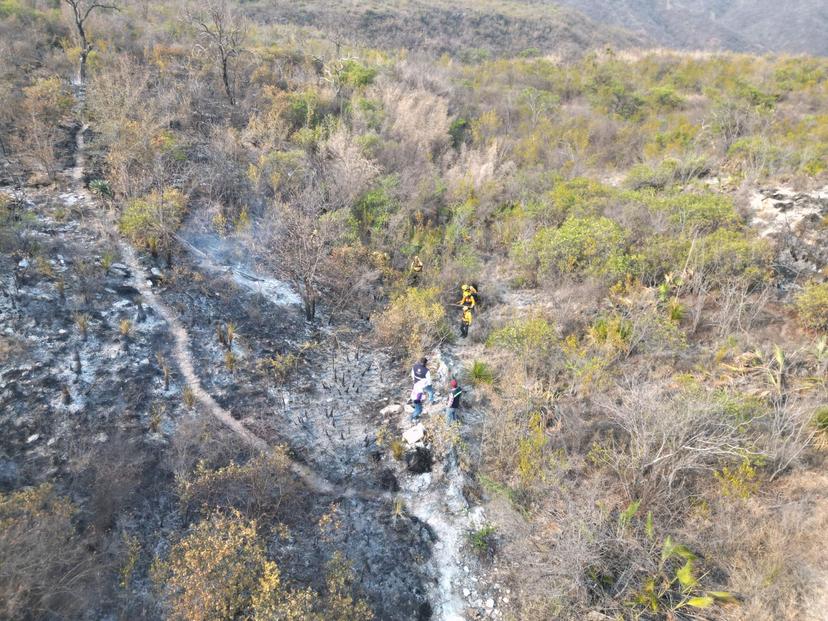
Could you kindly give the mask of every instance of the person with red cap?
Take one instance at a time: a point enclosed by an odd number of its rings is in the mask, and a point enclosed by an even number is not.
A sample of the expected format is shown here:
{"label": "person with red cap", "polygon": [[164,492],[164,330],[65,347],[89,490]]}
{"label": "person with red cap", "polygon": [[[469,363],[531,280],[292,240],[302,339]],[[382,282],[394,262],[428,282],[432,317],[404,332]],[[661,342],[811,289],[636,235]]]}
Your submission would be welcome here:
{"label": "person with red cap", "polygon": [[457,414],[460,404],[462,393],[462,389],[459,385],[456,379],[453,378],[450,383],[450,390],[447,398],[446,417],[447,422],[450,423],[457,421]]}

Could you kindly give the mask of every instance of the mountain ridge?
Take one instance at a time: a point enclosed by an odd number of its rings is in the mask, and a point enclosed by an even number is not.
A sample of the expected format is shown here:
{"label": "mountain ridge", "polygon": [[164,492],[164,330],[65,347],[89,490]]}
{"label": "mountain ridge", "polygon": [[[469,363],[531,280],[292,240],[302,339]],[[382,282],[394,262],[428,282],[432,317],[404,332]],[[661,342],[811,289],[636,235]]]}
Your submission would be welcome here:
{"label": "mountain ridge", "polygon": [[706,49],[758,53],[805,53],[828,56],[828,39],[823,34],[828,26],[828,6],[814,0],[793,0],[784,4],[763,0],[702,0],[691,2],[684,0],[620,0],[610,6],[598,0],[556,0],[556,3],[578,11],[602,25],[620,27],[647,37],[659,44],[680,49]]}

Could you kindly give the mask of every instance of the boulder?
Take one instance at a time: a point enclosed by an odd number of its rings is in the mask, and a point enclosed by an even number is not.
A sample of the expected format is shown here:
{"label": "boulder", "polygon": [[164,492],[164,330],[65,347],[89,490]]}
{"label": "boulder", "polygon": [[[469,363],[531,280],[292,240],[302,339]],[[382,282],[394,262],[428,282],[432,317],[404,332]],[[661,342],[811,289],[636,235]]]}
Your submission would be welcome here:
{"label": "boulder", "polygon": [[418,423],[418,424],[405,431],[403,434],[403,438],[409,446],[413,446],[422,441],[425,434],[425,430],[422,423]]}
{"label": "boulder", "polygon": [[415,449],[406,453],[405,456],[406,466],[408,471],[415,474],[422,474],[431,471],[433,460],[431,451],[423,447],[416,447]]}
{"label": "boulder", "polygon": [[119,275],[127,279],[131,274],[129,268],[125,265],[121,263],[112,263],[109,269],[110,271]]}
{"label": "boulder", "polygon": [[403,406],[399,404],[390,404],[380,410],[380,414],[384,416],[394,415],[399,414],[403,411]]}

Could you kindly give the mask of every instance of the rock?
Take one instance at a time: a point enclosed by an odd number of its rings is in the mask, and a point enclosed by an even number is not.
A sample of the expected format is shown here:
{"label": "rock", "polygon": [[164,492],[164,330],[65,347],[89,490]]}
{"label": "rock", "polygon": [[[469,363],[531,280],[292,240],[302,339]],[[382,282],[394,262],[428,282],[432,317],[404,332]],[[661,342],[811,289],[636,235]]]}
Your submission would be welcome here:
{"label": "rock", "polygon": [[506,604],[507,604],[510,602],[510,598],[507,596],[505,596],[501,598],[503,603]]}
{"label": "rock", "polygon": [[395,492],[399,491],[399,485],[397,479],[392,470],[388,468],[384,468],[379,474],[379,480],[381,489],[388,491]]}
{"label": "rock", "polygon": [[26,441],[27,444],[30,444],[38,440],[40,436],[38,435],[40,434],[34,434],[30,436],[29,436]]}
{"label": "rock", "polygon": [[494,608],[495,603],[493,598],[488,598],[485,603],[486,608],[490,609]]}
{"label": "rock", "polygon": [[100,432],[95,438],[95,442],[100,443],[106,443],[108,440],[108,435],[104,432]]}
{"label": "rock", "polygon": [[398,404],[391,404],[381,409],[380,414],[384,416],[400,414],[403,410],[402,405]]}
{"label": "rock", "polygon": [[469,598],[471,594],[471,591],[467,588],[463,588],[463,595],[465,598]]}
{"label": "rock", "polygon": [[431,471],[433,461],[431,452],[427,449],[423,447],[417,447],[412,451],[410,451],[405,454],[405,458],[407,470],[415,474],[422,474]]}
{"label": "rock", "polygon": [[425,492],[431,486],[432,480],[432,476],[431,472],[425,472],[414,478],[408,486],[408,491],[412,494],[419,494]]}
{"label": "rock", "polygon": [[26,269],[28,268],[30,264],[28,260],[28,259],[23,258],[25,259],[20,260],[17,266],[21,269]]}
{"label": "rock", "polygon": [[129,277],[131,274],[131,272],[127,266],[121,263],[113,263],[109,268],[111,272],[115,272],[125,278]]}
{"label": "rock", "polygon": [[162,279],[163,275],[159,268],[155,267],[154,267],[150,269],[150,274],[158,279]]}
{"label": "rock", "polygon": [[6,488],[15,486],[19,478],[19,468],[15,462],[0,458],[0,485]]}
{"label": "rock", "polygon": [[422,423],[419,423],[403,433],[403,439],[411,446],[413,446],[419,442],[424,438],[425,432],[424,427]]}

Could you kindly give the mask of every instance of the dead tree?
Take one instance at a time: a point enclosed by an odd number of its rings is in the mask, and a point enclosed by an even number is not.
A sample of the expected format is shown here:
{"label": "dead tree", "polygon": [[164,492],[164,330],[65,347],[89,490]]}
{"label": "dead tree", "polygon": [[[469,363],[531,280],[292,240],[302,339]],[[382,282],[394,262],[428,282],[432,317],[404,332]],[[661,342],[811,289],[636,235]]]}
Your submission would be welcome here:
{"label": "dead tree", "polygon": [[86,21],[95,10],[120,10],[117,4],[113,2],[102,2],[95,0],[63,0],[71,8],[73,16],[76,32],[80,45],[80,51],[78,77],[79,84],[83,85],[86,81],[86,69],[88,56],[94,47],[92,42],[88,38],[86,30]]}
{"label": "dead tree", "polygon": [[261,224],[261,253],[271,268],[293,287],[302,299],[306,321],[312,321],[315,317],[320,285],[331,277],[329,272],[336,269],[331,253],[334,247],[341,242],[344,229],[345,210],[329,212],[329,205],[320,190],[308,189],[288,203],[277,203]]}
{"label": "dead tree", "polygon": [[231,106],[236,106],[235,80],[232,75],[233,71],[232,60],[240,55],[246,35],[246,29],[241,19],[229,7],[226,0],[210,0],[202,11],[188,11],[188,19],[197,29],[201,38],[206,42],[201,49],[213,52],[221,75],[226,96]]}

